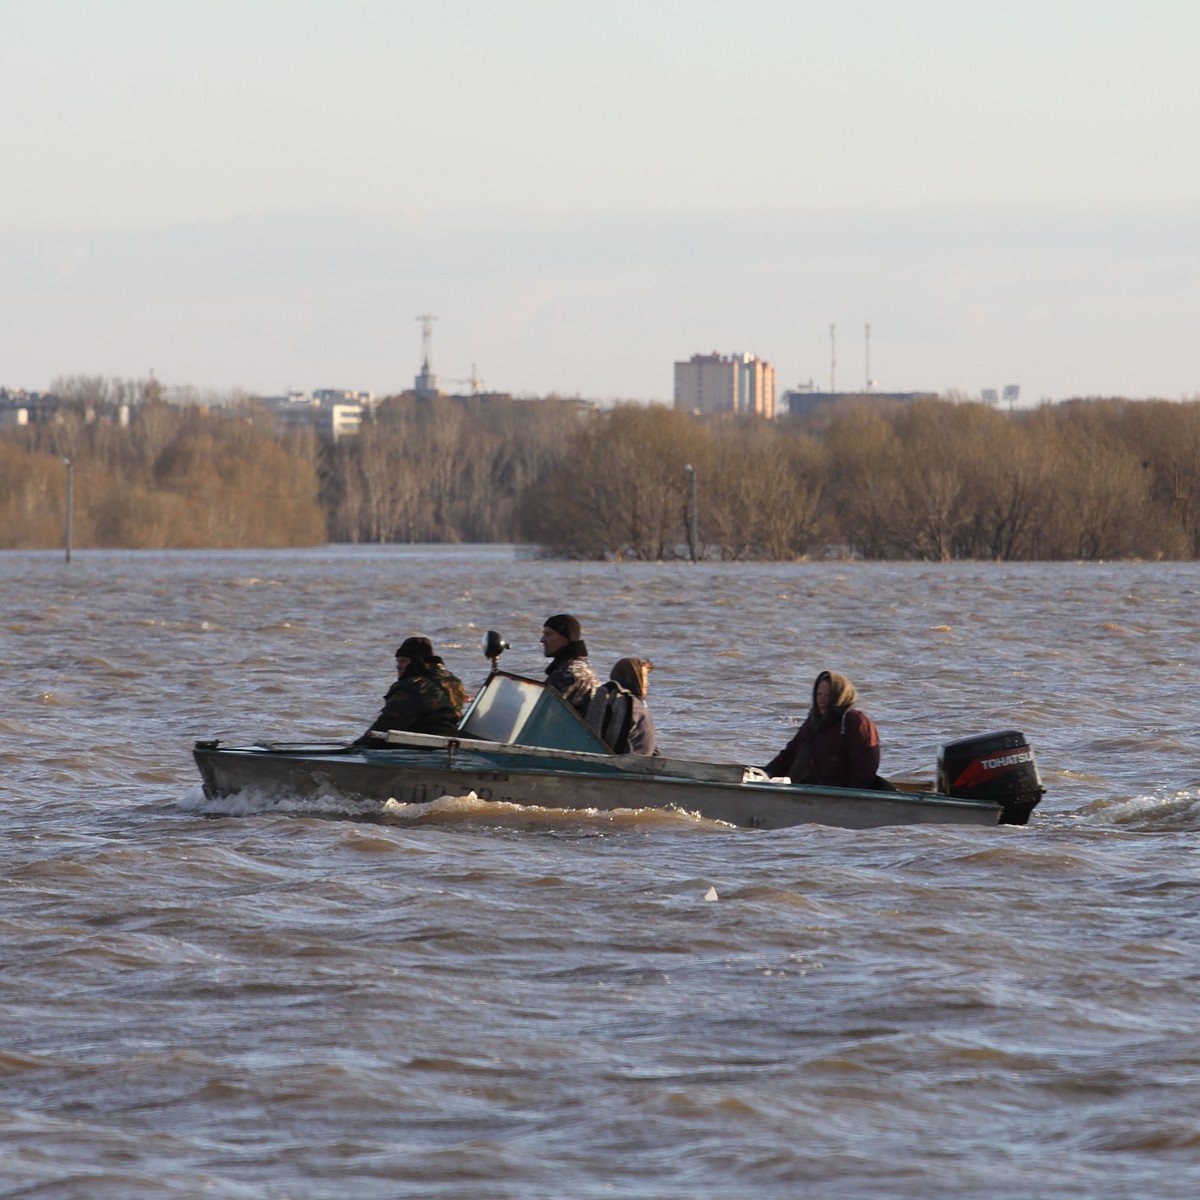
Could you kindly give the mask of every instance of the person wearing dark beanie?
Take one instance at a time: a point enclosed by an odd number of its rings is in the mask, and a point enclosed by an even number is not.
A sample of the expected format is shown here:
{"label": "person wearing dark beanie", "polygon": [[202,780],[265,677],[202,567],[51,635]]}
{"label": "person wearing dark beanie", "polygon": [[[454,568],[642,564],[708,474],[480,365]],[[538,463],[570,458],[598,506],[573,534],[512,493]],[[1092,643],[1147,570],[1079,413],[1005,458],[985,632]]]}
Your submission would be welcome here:
{"label": "person wearing dark beanie", "polygon": [[540,640],[544,653],[551,661],[546,669],[547,685],[557,691],[582,715],[587,712],[588,704],[600,683],[587,660],[587,647],[583,641],[580,623],[574,616],[562,612],[545,619]]}
{"label": "person wearing dark beanie", "polygon": [[466,701],[466,692],[460,680],[446,669],[443,661],[434,651],[431,641],[422,635],[405,638],[395,653],[397,678],[384,697],[384,706],[370,727],[355,744],[370,744],[376,735],[392,730],[449,736],[456,733]]}
{"label": "person wearing dark beanie", "polygon": [[430,639],[422,636],[412,636],[405,639],[395,653],[395,658],[417,659],[427,663],[436,657]]}
{"label": "person wearing dark beanie", "polygon": [[563,613],[550,616],[544,622],[544,628],[548,628],[571,642],[581,642],[582,636],[581,626],[577,618],[572,615]]}

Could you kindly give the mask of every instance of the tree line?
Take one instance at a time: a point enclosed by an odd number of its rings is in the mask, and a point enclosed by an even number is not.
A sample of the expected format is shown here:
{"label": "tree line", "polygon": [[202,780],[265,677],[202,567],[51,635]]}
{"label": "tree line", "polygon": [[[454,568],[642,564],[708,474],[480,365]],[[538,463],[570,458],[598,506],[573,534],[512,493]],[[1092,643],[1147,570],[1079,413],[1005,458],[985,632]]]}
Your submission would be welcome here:
{"label": "tree line", "polygon": [[1077,401],[1006,414],[984,405],[939,399],[892,405],[866,398],[805,420],[787,417],[774,424],[730,419],[696,420],[673,410],[617,409],[578,434],[562,458],[528,495],[521,509],[527,537],[565,555],[660,559],[687,553],[691,467],[698,480],[696,514],[703,554],[724,559],[790,559],[834,553],[873,559],[966,559],[1039,560],[1137,558],[1195,559],[1200,551],[1200,404],[1117,400]]}
{"label": "tree line", "polygon": [[[70,460],[73,474],[72,539],[75,547],[144,548],[273,547],[316,544],[326,541],[326,526],[318,495],[317,450],[310,437],[277,436],[271,415],[253,405],[242,405],[216,420],[200,405],[179,406],[167,403],[154,381],[140,387],[103,386],[105,381],[85,379],[57,383],[55,419],[5,429],[0,440],[0,548],[44,548],[63,544],[66,512],[63,460]],[[130,415],[126,426],[115,415],[123,406]]]}
{"label": "tree line", "polygon": [[532,402],[499,399],[420,402],[410,395],[387,398],[377,405],[358,434],[327,444],[310,428],[279,430],[274,411],[249,396],[182,405],[167,402],[157,384],[135,386],[88,377],[56,381],[54,418],[0,430],[0,549],[61,546],[65,522],[64,458],[71,460],[74,478],[73,543],[79,547],[164,548],[315,545],[327,542],[516,542],[522,537],[516,513],[521,494],[546,473],[591,410],[578,402],[554,399]]}
{"label": "tree line", "polygon": [[[1200,402],[1076,400],[1007,413],[980,404],[944,399],[895,404],[863,397],[807,418],[696,417],[667,407],[620,405],[606,410],[564,400],[444,399],[427,403],[406,395],[382,400],[357,434],[326,445],[309,430],[279,432],[272,412],[248,397],[218,406],[168,404],[154,385],[99,387],[95,380],[61,384],[58,418],[0,432],[0,548],[61,546],[65,516],[62,458],[71,458],[75,477],[74,545],[111,547],[302,546],[327,542],[533,542],[547,554],[579,558],[775,560],[842,554],[874,559],[1193,559],[1200,555]],[[127,425],[109,418],[115,396],[128,405]]]}

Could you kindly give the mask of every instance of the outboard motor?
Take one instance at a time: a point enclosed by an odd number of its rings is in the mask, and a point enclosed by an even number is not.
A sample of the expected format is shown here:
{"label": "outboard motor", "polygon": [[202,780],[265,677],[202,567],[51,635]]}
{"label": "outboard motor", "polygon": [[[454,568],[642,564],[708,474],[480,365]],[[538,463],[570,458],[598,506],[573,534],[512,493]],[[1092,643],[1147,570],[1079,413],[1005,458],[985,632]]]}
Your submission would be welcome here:
{"label": "outboard motor", "polygon": [[948,743],[939,748],[937,784],[940,793],[959,798],[995,800],[1002,808],[1000,823],[1025,825],[1044,793],[1034,755],[1023,733],[1009,730],[974,736]]}

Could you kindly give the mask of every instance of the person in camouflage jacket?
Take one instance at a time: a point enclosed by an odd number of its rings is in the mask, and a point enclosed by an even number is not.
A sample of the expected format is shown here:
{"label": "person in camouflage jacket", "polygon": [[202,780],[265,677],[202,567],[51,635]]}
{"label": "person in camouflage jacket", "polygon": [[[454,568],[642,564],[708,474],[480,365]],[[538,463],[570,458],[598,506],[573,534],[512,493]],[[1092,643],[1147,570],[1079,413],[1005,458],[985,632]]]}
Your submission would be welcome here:
{"label": "person in camouflage jacket", "polygon": [[460,680],[445,668],[443,660],[435,654],[428,637],[408,637],[396,651],[397,679],[385,694],[383,709],[359,742],[369,741],[373,733],[395,730],[448,736],[455,733],[467,699],[465,690]]}

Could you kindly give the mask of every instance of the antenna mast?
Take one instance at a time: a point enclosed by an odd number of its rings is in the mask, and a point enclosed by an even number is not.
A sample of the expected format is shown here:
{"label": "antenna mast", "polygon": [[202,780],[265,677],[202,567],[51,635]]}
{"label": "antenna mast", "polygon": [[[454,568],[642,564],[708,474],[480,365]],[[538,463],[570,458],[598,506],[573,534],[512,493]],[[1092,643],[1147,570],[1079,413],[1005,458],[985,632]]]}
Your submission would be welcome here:
{"label": "antenna mast", "polygon": [[836,394],[835,374],[836,364],[836,344],[835,337],[836,325],[831,323],[830,328],[831,362],[830,365],[830,390],[831,394]]}
{"label": "antenna mast", "polygon": [[423,368],[427,373],[430,367],[431,351],[432,324],[438,317],[428,314],[422,314],[414,319],[422,323],[422,348]]}
{"label": "antenna mast", "polygon": [[434,400],[441,394],[438,378],[432,373],[430,364],[431,352],[432,322],[438,319],[433,315],[427,313],[414,318],[422,324],[422,351],[423,359],[421,371],[415,379],[414,392],[419,400]]}

